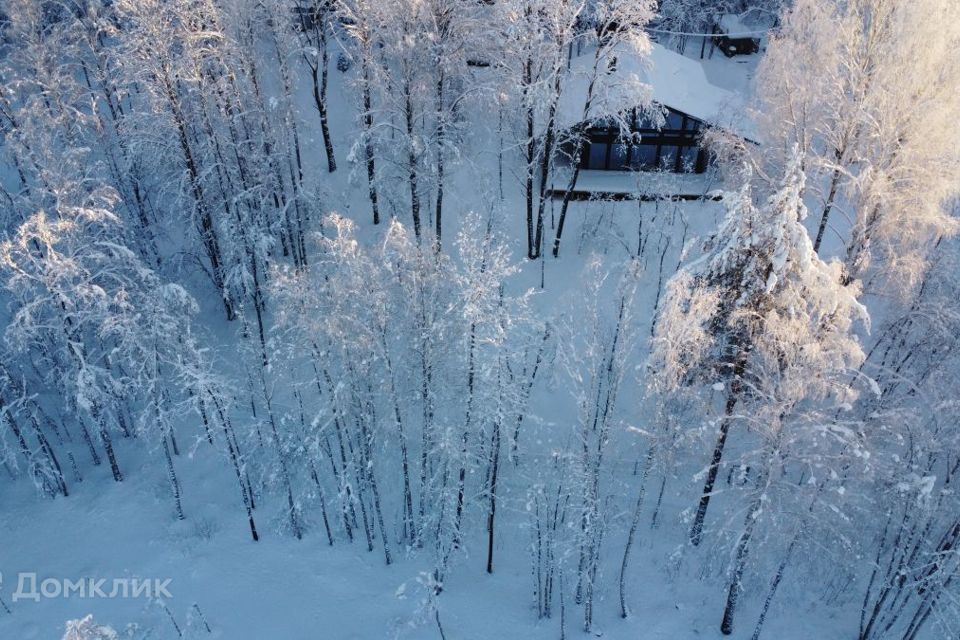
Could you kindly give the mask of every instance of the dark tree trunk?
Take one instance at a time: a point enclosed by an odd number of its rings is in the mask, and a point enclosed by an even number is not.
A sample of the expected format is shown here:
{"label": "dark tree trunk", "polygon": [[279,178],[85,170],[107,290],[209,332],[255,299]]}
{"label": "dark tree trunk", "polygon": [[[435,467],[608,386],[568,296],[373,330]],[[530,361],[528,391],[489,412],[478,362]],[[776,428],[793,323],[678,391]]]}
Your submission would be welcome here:
{"label": "dark tree trunk", "polygon": [[819,252],[825,231],[827,227],[829,218],[835,199],[839,184],[839,180],[841,175],[841,169],[838,167],[833,171],[830,183],[827,199],[824,206],[815,240],[813,246],[814,252]]}
{"label": "dark tree trunk", "polygon": [[[353,541],[352,528],[356,528],[357,524],[354,493],[349,478],[349,468],[347,454],[347,445],[349,445],[352,457],[352,445],[349,440],[349,435],[345,439],[344,424],[336,400],[334,383],[328,371],[324,369],[322,372],[327,388],[333,413],[334,426],[340,457],[341,466],[340,477],[341,483],[340,488],[343,504],[344,520],[349,539]],[[368,550],[372,550],[372,543],[369,532],[365,510],[361,501],[362,519],[368,545]]]}
{"label": "dark tree trunk", "polygon": [[[326,103],[325,98],[326,70],[321,74],[316,66],[311,68],[313,78],[314,86],[313,92],[315,104],[319,114],[327,159],[329,172],[335,172],[337,167],[332,144],[330,136]],[[326,66],[326,53],[324,53],[322,65]]]}
{"label": "dark tree trunk", "polygon": [[314,68],[314,93],[321,124],[321,128],[328,165],[328,172],[336,172],[337,167],[328,120],[327,104],[326,100],[329,70],[329,54],[327,50],[326,21],[324,20],[318,27],[321,53],[319,87],[317,85],[317,70]]}
{"label": "dark tree trunk", "polygon": [[369,411],[357,418],[360,426],[362,463],[365,476],[372,495],[374,511],[381,537],[386,565],[390,565],[392,561],[389,545],[389,541],[382,512],[380,493],[374,470],[372,455],[372,435],[367,426],[366,416],[372,416],[373,412]]}
{"label": "dark tree trunk", "polygon": [[292,479],[289,469],[287,455],[280,438],[264,371],[265,363],[259,374],[262,391],[267,409],[268,419],[271,428],[271,432],[280,468],[280,473],[287,499],[288,516],[293,534],[298,540],[302,539],[302,531],[293,494]]}
{"label": "dark tree trunk", "polygon": [[[575,141],[575,149],[572,161],[574,168],[573,174],[563,199],[554,242],[553,251],[554,258],[558,257],[563,230],[568,209],[580,172],[582,146],[579,136]],[[601,58],[602,51],[607,50],[611,45],[610,41],[602,39],[596,50],[593,65],[592,73],[587,89],[587,93],[581,120],[586,121],[590,114]],[[606,29],[615,28],[610,25],[606,25]]]}
{"label": "dark tree trunk", "polygon": [[[534,210],[534,169],[536,154],[536,148],[534,114],[533,107],[528,104],[524,106],[525,112],[526,125],[525,190],[526,220],[528,248],[528,258],[532,260],[537,259],[539,255],[535,235]],[[530,93],[533,79],[533,60],[529,57],[525,63],[523,77],[525,103],[531,99]]]}
{"label": "dark tree trunk", "polygon": [[574,155],[574,171],[567,189],[564,194],[560,213],[557,224],[556,234],[552,251],[554,258],[558,258],[561,241],[569,205],[572,198],[572,194],[579,176],[580,170],[580,148],[578,143],[577,150]]}
{"label": "dark tree trunk", "polygon": [[558,107],[561,89],[560,84],[560,75],[557,74],[554,85],[548,112],[543,146],[540,161],[540,178],[534,240],[537,257],[542,253],[545,210],[546,203],[545,194],[551,177],[556,137],[556,114]]}
{"label": "dark tree trunk", "polygon": [[690,534],[690,541],[695,547],[701,543],[704,520],[715,484],[732,420],[732,413],[740,397],[742,389],[741,377],[745,368],[747,354],[741,350],[737,357],[725,406],[724,416],[721,422],[719,436],[714,448],[711,462],[704,485]]}
{"label": "dark tree trunk", "polygon": [[526,407],[532,392],[533,386],[541,366],[544,354],[551,332],[551,328],[548,322],[544,328],[544,333],[543,338],[536,355],[535,361],[529,376],[522,387],[521,398],[521,411],[517,417],[513,435],[513,440],[511,444],[511,452],[515,465],[517,462],[518,443],[521,428],[525,417]]}
{"label": "dark tree trunk", "polygon": [[83,420],[83,418],[78,416],[78,420],[83,438],[86,445],[91,456],[91,460],[95,467],[101,465],[101,459],[97,451],[92,438],[86,424]]}
{"label": "dark tree trunk", "polygon": [[408,171],[408,180],[411,197],[411,211],[415,235],[418,245],[421,241],[422,231],[420,213],[420,201],[418,173],[418,161],[414,146],[414,118],[411,88],[408,82],[404,87],[405,106],[404,111],[408,151],[407,155]]}
{"label": "dark tree trunk", "polygon": [[[218,415],[228,449],[228,453],[240,487],[243,502],[247,515],[252,537],[255,542],[259,540],[259,536],[252,513],[253,507],[251,489],[244,480],[240,453],[234,445],[231,435],[232,428],[227,419],[222,406],[214,394],[208,390],[210,396]],[[203,403],[201,398],[201,407]]]}
{"label": "dark tree trunk", "polygon": [[420,280],[417,286],[419,329],[419,355],[421,372],[420,387],[420,393],[423,415],[423,422],[421,430],[420,474],[419,482],[420,492],[418,505],[419,527],[416,543],[419,547],[422,543],[423,532],[426,527],[426,507],[428,499],[428,477],[432,463],[431,455],[434,444],[433,422],[434,414],[432,383],[433,378],[428,353],[430,341],[425,328],[428,324],[424,286]]}
{"label": "dark tree trunk", "polygon": [[375,225],[380,223],[380,218],[376,180],[375,157],[372,138],[373,130],[372,96],[371,97],[369,63],[367,59],[368,53],[364,51],[362,63],[363,89],[362,87],[364,112],[363,116],[364,138],[364,146],[368,183],[368,193],[372,208],[373,221]]}
{"label": "dark tree trunk", "polygon": [[29,447],[18,424],[14,419],[12,415],[7,411],[2,399],[0,397],[0,414],[6,418],[6,422],[11,429],[19,445],[21,453],[25,459],[27,467],[34,475],[34,481],[42,482],[46,491],[50,490],[42,474],[38,472],[34,464],[33,457]]}
{"label": "dark tree trunk", "polygon": [[435,246],[437,251],[441,251],[442,243],[442,220],[444,185],[445,160],[444,156],[445,134],[445,116],[444,112],[445,92],[445,80],[442,68],[439,72],[436,90],[437,112],[436,110],[437,124],[436,134],[437,142],[437,195],[435,213]]}
{"label": "dark tree trunk", "polygon": [[110,465],[113,478],[116,482],[121,482],[123,478],[113,447],[111,438],[106,426],[105,420],[98,406],[94,402],[93,409],[94,417],[98,425],[100,438],[105,450]]}
{"label": "dark tree trunk", "polygon": [[475,325],[471,325],[469,337],[468,358],[467,403],[464,426],[462,436],[460,465],[458,477],[458,486],[456,504],[456,512],[454,532],[454,546],[459,546],[461,539],[461,525],[464,503],[466,470],[469,436],[469,432],[472,424],[474,396],[476,329]]}
{"label": "dark tree trunk", "polygon": [[742,590],[742,580],[749,551],[749,543],[755,527],[761,507],[761,503],[758,499],[751,507],[747,513],[744,530],[737,545],[734,567],[728,589],[728,596],[721,624],[721,634],[730,635],[733,631],[733,620]]}
{"label": "dark tree trunk", "polygon": [[488,531],[488,542],[486,570],[488,574],[493,572],[493,563],[495,528],[496,505],[497,499],[497,486],[500,458],[500,447],[501,443],[500,426],[499,420],[494,423],[494,431],[492,435],[491,452],[491,457],[489,489],[489,502],[488,521],[487,525]]}
{"label": "dark tree trunk", "polygon": [[630,528],[628,532],[628,536],[621,565],[619,580],[619,592],[621,613],[621,617],[626,618],[628,615],[628,609],[626,605],[625,586],[625,577],[629,562],[629,557],[631,552],[639,522],[644,499],[647,479],[654,460],[654,450],[652,445],[648,452],[641,480]]}
{"label": "dark tree trunk", "polygon": [[386,326],[380,326],[381,341],[389,380],[390,392],[401,451],[404,514],[403,519],[403,536],[408,542],[412,542],[416,536],[417,525],[414,520],[408,448],[397,391],[395,376],[386,336]]}
{"label": "dark tree trunk", "polygon": [[162,438],[163,442],[164,457],[167,467],[168,478],[170,482],[172,494],[174,499],[176,515],[178,520],[184,520],[185,517],[182,505],[180,484],[178,480],[172,458],[168,440],[165,436]]}
{"label": "dark tree trunk", "polygon": [[30,421],[38,441],[49,462],[56,481],[58,490],[64,497],[68,497],[69,493],[61,465],[52,447],[43,432],[35,415],[30,415]]}
{"label": "dark tree trunk", "polygon": [[193,195],[200,219],[200,228],[201,238],[211,265],[211,274],[215,285],[222,296],[227,318],[232,321],[235,317],[233,303],[224,283],[222,259],[219,241],[212,217],[204,200],[200,177],[200,171],[189,142],[185,118],[179,106],[179,100],[171,80],[164,75],[164,87],[178,133],[179,142],[186,166]]}
{"label": "dark tree trunk", "polygon": [[753,634],[750,640],[759,640],[764,623],[774,597],[776,593],[797,542],[799,533],[793,538],[784,555],[772,580]]}

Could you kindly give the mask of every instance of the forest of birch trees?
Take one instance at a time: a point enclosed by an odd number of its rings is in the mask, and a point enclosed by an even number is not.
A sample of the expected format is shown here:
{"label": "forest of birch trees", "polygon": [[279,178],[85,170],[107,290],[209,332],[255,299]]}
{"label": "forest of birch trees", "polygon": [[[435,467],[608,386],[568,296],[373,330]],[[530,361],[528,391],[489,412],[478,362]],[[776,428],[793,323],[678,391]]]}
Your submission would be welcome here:
{"label": "forest of birch trees", "polygon": [[[439,637],[459,637],[442,619],[446,577],[471,565],[497,573],[508,545],[528,562],[529,612],[565,639],[607,624],[597,602],[614,600],[623,619],[641,614],[640,587],[673,578],[640,549],[679,532],[662,566],[691,565],[713,587],[716,626],[723,634],[759,640],[768,619],[836,607],[853,622],[851,640],[955,638],[960,628],[960,237],[960,5],[946,0],[0,0],[0,484],[33,488],[37,502],[74,499],[76,488],[156,471],[164,478],[170,520],[203,517],[182,469],[213,458],[232,491],[222,496],[252,544],[267,536],[367,551],[387,564],[412,556],[429,566],[429,619]],[[750,111],[759,139],[747,142],[718,128],[704,134],[722,192],[720,223],[700,236],[673,237],[674,264],[642,225],[638,246],[591,256],[577,250],[572,196],[585,127],[565,128],[559,117],[574,54],[590,61],[582,120],[589,123],[619,51],[648,56],[653,38],[677,51],[710,30],[716,15],[750,10],[773,16],[755,76]],[[657,118],[661,110],[639,83],[631,106]],[[543,281],[543,269],[567,261],[576,277]],[[481,154],[474,136],[480,119],[493,138]]]}

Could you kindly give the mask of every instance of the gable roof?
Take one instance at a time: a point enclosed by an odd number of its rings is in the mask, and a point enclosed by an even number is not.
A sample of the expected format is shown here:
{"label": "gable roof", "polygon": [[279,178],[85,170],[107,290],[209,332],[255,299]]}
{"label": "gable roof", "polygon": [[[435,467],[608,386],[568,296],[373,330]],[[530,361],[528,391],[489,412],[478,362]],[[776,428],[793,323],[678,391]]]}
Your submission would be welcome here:
{"label": "gable roof", "polygon": [[[618,46],[606,60],[601,60],[601,71],[594,88],[594,96],[587,118],[583,117],[588,87],[594,61],[594,47],[585,48],[571,63],[558,112],[560,127],[568,128],[584,120],[602,119],[651,100],[658,104],[684,113],[713,126],[731,131],[745,138],[756,139],[753,126],[747,117],[745,100],[740,95],[709,83],[701,63],[653,42],[648,55],[639,54],[625,45]],[[616,62],[612,71],[604,73],[609,63],[615,56]]]}

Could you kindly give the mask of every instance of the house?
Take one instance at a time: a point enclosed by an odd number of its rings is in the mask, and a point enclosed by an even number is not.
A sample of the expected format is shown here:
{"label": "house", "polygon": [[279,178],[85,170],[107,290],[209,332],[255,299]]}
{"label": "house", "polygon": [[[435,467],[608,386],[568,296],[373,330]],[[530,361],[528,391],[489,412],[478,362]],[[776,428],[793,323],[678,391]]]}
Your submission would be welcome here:
{"label": "house", "polygon": [[[562,156],[569,158],[579,157],[580,169],[590,171],[659,171],[677,173],[704,173],[710,165],[710,153],[702,145],[702,135],[708,128],[721,128],[749,140],[755,139],[742,97],[708,82],[701,63],[655,43],[647,56],[641,56],[624,48],[615,52],[615,58],[594,85],[593,99],[586,109],[586,96],[593,63],[592,49],[573,60],[559,111],[560,128],[567,133]],[[630,105],[651,103],[662,118]],[[576,154],[575,144],[580,144],[580,153]]]}
{"label": "house", "polygon": [[759,32],[745,24],[739,15],[733,14],[725,14],[720,16],[713,28],[713,32],[718,35],[713,36],[713,44],[728,57],[732,57],[736,55],[748,55],[758,52],[760,48]]}

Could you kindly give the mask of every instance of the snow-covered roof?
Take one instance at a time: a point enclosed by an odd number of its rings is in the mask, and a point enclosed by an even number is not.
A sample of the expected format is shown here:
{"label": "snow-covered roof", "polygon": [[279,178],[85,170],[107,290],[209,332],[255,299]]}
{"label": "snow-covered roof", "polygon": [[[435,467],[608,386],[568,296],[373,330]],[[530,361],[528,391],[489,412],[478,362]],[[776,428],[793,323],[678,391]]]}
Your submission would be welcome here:
{"label": "snow-covered roof", "polygon": [[717,26],[732,38],[752,38],[761,39],[767,35],[776,22],[776,16],[767,11],[755,7],[740,14],[727,13],[720,16],[716,22]]}
{"label": "snow-covered roof", "polygon": [[717,22],[720,29],[732,37],[758,37],[753,34],[758,31],[745,24],[740,15],[727,13],[721,16]]}
{"label": "snow-covered roof", "polygon": [[[600,73],[595,86],[589,113],[584,118],[584,108],[595,56],[593,47],[586,49],[572,61],[559,109],[559,122],[564,129],[586,120],[599,119],[652,100],[658,104],[685,113],[711,125],[729,130],[748,139],[755,139],[752,126],[747,117],[745,101],[742,96],[709,83],[701,63],[654,42],[648,55],[639,54],[624,44],[600,62]],[[615,56],[616,62],[614,70],[607,73],[608,64]]]}

